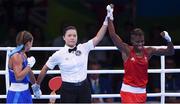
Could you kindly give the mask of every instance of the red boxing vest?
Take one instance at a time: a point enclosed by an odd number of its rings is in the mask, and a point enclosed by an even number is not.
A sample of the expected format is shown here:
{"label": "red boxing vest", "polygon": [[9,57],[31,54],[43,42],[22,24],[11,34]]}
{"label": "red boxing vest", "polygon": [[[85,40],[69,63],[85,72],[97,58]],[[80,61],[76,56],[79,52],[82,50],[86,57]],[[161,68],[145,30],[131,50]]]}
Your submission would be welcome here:
{"label": "red boxing vest", "polygon": [[126,61],[124,63],[124,68],[125,72],[123,80],[123,84],[124,83],[131,86],[136,87],[146,88],[146,85],[148,81],[148,71],[147,73],[148,67],[148,62],[147,53],[145,49],[143,49],[143,53],[142,57],[138,57],[135,52],[133,48],[132,50],[131,48],[130,55]]}

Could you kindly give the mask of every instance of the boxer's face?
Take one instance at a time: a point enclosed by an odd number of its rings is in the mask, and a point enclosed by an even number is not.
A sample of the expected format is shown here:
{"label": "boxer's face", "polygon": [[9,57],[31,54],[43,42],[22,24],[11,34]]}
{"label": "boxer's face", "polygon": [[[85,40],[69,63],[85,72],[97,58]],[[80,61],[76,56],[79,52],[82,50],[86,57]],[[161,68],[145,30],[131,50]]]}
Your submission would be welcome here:
{"label": "boxer's face", "polygon": [[140,50],[144,47],[145,40],[144,39],[144,35],[132,35],[131,38],[131,42],[134,47]]}

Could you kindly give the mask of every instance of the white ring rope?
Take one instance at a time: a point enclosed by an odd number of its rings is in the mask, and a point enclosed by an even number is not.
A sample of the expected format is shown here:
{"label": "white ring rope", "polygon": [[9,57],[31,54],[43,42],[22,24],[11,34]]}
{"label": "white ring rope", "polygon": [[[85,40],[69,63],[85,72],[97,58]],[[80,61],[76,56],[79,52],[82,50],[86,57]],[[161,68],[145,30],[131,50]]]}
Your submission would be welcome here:
{"label": "white ring rope", "polygon": [[[124,73],[124,70],[114,69],[103,69],[99,70],[89,70],[87,71],[89,75],[90,74],[97,74],[95,73],[102,74],[118,74],[122,73],[120,74]],[[148,73],[159,73],[163,72],[168,73],[180,73],[180,69],[168,69],[164,70],[158,69],[148,69]],[[59,74],[62,72],[59,70],[48,70],[47,74]],[[40,70],[33,70],[34,74],[39,74],[40,72]],[[6,71],[0,71],[0,75],[5,75],[6,73]]]}
{"label": "white ring rope", "polygon": [[[119,98],[120,96],[120,94],[92,94],[92,98]],[[42,95],[40,99],[44,99],[55,98],[60,98],[60,95]],[[180,97],[180,93],[165,93],[165,96],[174,97]],[[150,97],[159,97],[163,94],[159,93],[148,93],[147,96]],[[6,98],[6,95],[1,95],[0,99],[1,98]],[[32,95],[32,96],[35,100],[34,95]]]}
{"label": "white ring rope", "polygon": [[[55,51],[60,49],[61,48],[63,47],[32,47],[31,50],[34,51]],[[118,49],[114,46],[97,46],[97,48],[96,46],[94,50],[116,50]],[[10,50],[16,48],[14,47],[0,47],[0,51],[5,51]],[[146,46],[144,47],[150,47],[161,48],[165,48],[168,46]],[[180,46],[174,46],[175,49],[180,49]]]}

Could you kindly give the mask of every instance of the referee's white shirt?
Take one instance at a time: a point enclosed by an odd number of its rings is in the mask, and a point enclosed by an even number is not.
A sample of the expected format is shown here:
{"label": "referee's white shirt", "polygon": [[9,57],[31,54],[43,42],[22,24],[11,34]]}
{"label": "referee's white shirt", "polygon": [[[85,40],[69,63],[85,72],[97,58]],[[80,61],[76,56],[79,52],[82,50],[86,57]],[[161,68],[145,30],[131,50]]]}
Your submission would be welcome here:
{"label": "referee's white shirt", "polygon": [[49,57],[48,61],[46,63],[49,69],[54,69],[55,66],[58,65],[61,71],[61,73],[62,81],[67,82],[75,83],[80,82],[86,79],[87,75],[87,69],[88,55],[90,51],[90,50],[94,49],[94,47],[92,39],[87,42],[82,44],[78,44],[77,47],[77,52],[78,50],[82,53],[79,56],[75,54],[75,52],[68,53],[68,49],[71,48],[66,45],[62,48],[54,53],[51,57]]}

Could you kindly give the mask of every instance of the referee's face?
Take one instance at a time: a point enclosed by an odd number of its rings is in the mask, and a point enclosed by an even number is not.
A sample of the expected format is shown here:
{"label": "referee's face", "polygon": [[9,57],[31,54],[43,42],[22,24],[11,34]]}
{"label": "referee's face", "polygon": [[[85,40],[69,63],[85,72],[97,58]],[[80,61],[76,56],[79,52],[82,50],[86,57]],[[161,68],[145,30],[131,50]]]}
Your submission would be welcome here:
{"label": "referee's face", "polygon": [[67,30],[64,36],[65,44],[70,47],[74,47],[76,45],[77,41],[77,31],[74,29],[71,29]]}

